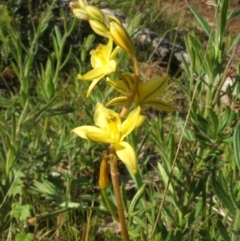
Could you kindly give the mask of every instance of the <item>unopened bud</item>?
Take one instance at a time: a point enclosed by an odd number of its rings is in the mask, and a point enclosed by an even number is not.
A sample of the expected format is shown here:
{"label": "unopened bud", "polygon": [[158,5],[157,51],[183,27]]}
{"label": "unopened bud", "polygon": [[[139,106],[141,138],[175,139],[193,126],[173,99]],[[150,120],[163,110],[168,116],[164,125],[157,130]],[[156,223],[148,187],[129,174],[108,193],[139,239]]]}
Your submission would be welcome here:
{"label": "unopened bud", "polygon": [[78,8],[72,10],[75,17],[79,18],[79,19],[88,21],[90,18],[85,10]]}
{"label": "unopened bud", "polygon": [[116,16],[112,15],[107,15],[107,16],[109,20],[109,22],[116,22],[121,25],[121,22]]}
{"label": "unopened bud", "polygon": [[78,3],[76,2],[71,2],[70,1],[69,6],[72,10],[76,8],[79,8],[80,7]]}
{"label": "unopened bud", "polygon": [[94,32],[101,36],[105,37],[109,37],[109,29],[102,23],[96,20],[89,20],[89,23]]}
{"label": "unopened bud", "polygon": [[85,9],[86,5],[87,7],[87,2],[84,0],[78,0],[78,5],[79,3],[80,8]]}
{"label": "unopened bud", "polygon": [[104,17],[105,17],[104,13],[99,9],[93,6],[86,6],[85,9],[88,14],[92,20],[96,20],[102,22],[104,21]]}
{"label": "unopened bud", "polygon": [[134,54],[134,49],[131,41],[129,36],[124,27],[120,24],[116,22],[111,22],[110,25],[110,33],[115,43],[119,46],[125,51],[131,54]]}

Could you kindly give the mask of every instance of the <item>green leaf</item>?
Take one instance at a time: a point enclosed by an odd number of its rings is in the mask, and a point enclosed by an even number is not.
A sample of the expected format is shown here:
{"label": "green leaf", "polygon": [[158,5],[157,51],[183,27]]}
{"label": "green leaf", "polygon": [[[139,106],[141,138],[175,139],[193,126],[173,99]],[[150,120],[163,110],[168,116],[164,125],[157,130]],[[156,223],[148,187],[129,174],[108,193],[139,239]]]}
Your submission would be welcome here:
{"label": "green leaf", "polygon": [[67,197],[63,194],[59,188],[52,183],[46,180],[42,179],[42,182],[34,181],[34,186],[32,189],[39,193],[47,199],[50,200],[54,201],[56,204],[60,205],[69,201]]}
{"label": "green leaf", "polygon": [[210,136],[214,139],[216,139],[218,132],[218,125],[219,127],[218,119],[216,115],[212,109],[208,109],[208,113],[210,118],[209,125],[209,132],[214,135],[212,135]]}
{"label": "green leaf", "polygon": [[14,240],[19,241],[30,241],[34,240],[34,234],[30,233],[27,233],[27,234],[23,232],[20,233],[16,235],[16,239]]}
{"label": "green leaf", "polygon": [[238,167],[240,170],[240,124],[238,124],[235,128],[233,136],[233,145],[235,160]]}
{"label": "green leaf", "polygon": [[226,128],[230,114],[231,111],[229,107],[226,107],[223,114],[219,120],[219,124],[218,131],[220,132],[224,131],[225,127]]}
{"label": "green leaf", "polygon": [[221,6],[222,4],[221,8],[221,12],[220,25],[220,35],[222,36],[225,29],[226,24],[227,20],[227,16],[229,5],[229,0],[225,0],[220,2],[222,3]]}
{"label": "green leaf", "polygon": [[26,204],[27,205],[23,205],[19,203],[14,203],[12,207],[12,213],[13,217],[14,217],[19,220],[22,221],[26,220],[30,215],[30,205]]}
{"label": "green leaf", "polygon": [[236,211],[236,210],[233,203],[232,202],[231,198],[225,191],[220,184],[215,178],[216,177],[212,176],[211,181],[212,187],[214,192],[222,203],[228,210],[232,216],[234,216]]}
{"label": "green leaf", "polygon": [[[134,216],[134,222],[137,226],[141,226],[142,228],[146,228],[146,220],[143,219],[137,216]],[[133,232],[131,235],[132,237]]]}
{"label": "green leaf", "polygon": [[141,186],[133,198],[129,206],[129,215],[131,215],[131,214],[134,210],[138,202],[143,194],[145,190],[145,184]]}
{"label": "green leaf", "polygon": [[193,210],[191,214],[187,217],[187,224],[189,227],[193,225],[192,224],[195,220],[196,222],[196,220],[200,214],[203,208],[203,201],[204,200],[200,199],[197,204],[195,210]]}
{"label": "green leaf", "polygon": [[[169,177],[167,173],[163,167],[161,163],[158,163],[158,169],[161,177],[165,185],[166,186],[168,182]],[[169,191],[173,194],[174,194],[174,190],[172,185],[170,182],[169,187]]]}
{"label": "green leaf", "polygon": [[174,136],[173,134],[169,134],[168,147],[168,156],[170,165],[172,165],[173,159],[174,159],[175,151],[174,153],[175,149],[175,143]]}
{"label": "green leaf", "polygon": [[225,227],[221,221],[222,220],[218,220],[217,223],[217,227],[220,234],[224,241],[229,241],[231,240]]}
{"label": "green leaf", "polygon": [[189,7],[192,12],[195,16],[198,21],[202,27],[204,31],[205,31],[208,36],[209,37],[211,33],[211,28],[207,22],[203,17],[193,6],[189,5]]}
{"label": "green leaf", "polygon": [[126,196],[126,192],[125,185],[123,182],[121,185],[121,190],[120,188],[121,192],[121,195],[124,209],[127,211],[128,211],[127,194]]}
{"label": "green leaf", "polygon": [[58,58],[59,55],[59,48],[58,44],[57,39],[54,35],[52,38],[53,45],[54,51],[54,52]]}
{"label": "green leaf", "polygon": [[54,30],[55,28],[55,32],[58,45],[60,47],[62,43],[62,38],[60,30],[58,26],[55,26]]}
{"label": "green leaf", "polygon": [[21,193],[22,189],[23,180],[25,177],[25,176],[21,170],[12,169],[11,173],[10,171],[10,176],[8,177],[10,177],[8,181],[10,181],[9,188],[9,194],[10,196],[14,196]]}
{"label": "green leaf", "polygon": [[72,46],[72,44],[69,49],[69,51],[66,57],[65,58],[65,59],[61,65],[60,68],[60,70],[66,65],[72,55],[72,48],[73,50]]}
{"label": "green leaf", "polygon": [[228,18],[228,20],[232,19],[240,15],[240,10],[236,10],[238,11],[233,10],[229,15]]}
{"label": "green leaf", "polygon": [[197,115],[196,125],[205,133],[207,133],[208,129],[209,129],[209,125],[208,120],[206,120],[203,116],[199,115]]}

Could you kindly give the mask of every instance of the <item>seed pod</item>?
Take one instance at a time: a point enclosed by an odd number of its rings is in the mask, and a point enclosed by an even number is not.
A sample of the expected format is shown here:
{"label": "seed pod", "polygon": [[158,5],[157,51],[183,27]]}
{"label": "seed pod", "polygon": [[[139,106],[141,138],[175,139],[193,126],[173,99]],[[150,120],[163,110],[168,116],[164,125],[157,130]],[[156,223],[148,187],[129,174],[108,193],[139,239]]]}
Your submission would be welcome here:
{"label": "seed pod", "polygon": [[108,184],[108,159],[109,159],[107,155],[105,154],[103,154],[102,160],[100,165],[100,169],[99,182],[98,182],[100,189],[104,189],[107,188]]}

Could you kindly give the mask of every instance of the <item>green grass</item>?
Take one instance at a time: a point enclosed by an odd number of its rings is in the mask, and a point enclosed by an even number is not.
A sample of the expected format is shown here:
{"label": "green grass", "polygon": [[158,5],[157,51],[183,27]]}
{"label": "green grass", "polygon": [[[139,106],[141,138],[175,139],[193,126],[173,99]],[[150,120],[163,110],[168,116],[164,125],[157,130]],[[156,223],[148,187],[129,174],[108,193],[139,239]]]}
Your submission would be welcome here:
{"label": "green grass", "polygon": [[[28,0],[27,4],[16,3],[12,1],[3,1],[0,6],[1,11],[0,22],[0,164],[0,239],[21,241],[30,240],[121,240],[121,236],[115,227],[99,234],[98,229],[104,226],[108,228],[112,225],[111,217],[101,196],[97,185],[102,152],[106,146],[83,140],[71,133],[72,128],[82,125],[93,125],[92,113],[97,102],[110,100],[114,94],[104,82],[94,89],[94,95],[88,98],[84,97],[89,84],[77,80],[77,73],[84,73],[90,69],[89,51],[103,39],[96,37],[87,24],[74,18],[68,9],[55,9],[55,0],[35,6],[34,1]],[[134,179],[133,188],[128,189],[129,182],[125,183],[126,189],[122,185],[122,193],[125,210],[128,215],[128,229],[132,240],[183,240],[205,241],[212,240],[238,241],[240,234],[240,192],[239,175],[240,161],[239,157],[240,141],[239,110],[222,106],[219,100],[219,88],[224,80],[224,75],[231,66],[231,62],[238,39],[228,40],[228,48],[224,48],[224,31],[226,27],[224,17],[227,13],[222,8],[219,32],[213,37],[203,19],[195,13],[209,38],[208,49],[202,46],[200,39],[192,32],[185,39],[186,47],[192,63],[180,77],[173,77],[166,98],[179,105],[179,98],[188,108],[175,113],[167,114],[148,109],[144,110],[148,118],[141,130],[133,132],[127,140],[136,150],[139,156],[139,177],[145,185],[137,188],[138,181]],[[143,11],[144,24],[151,27],[157,8],[145,1],[120,3],[116,1],[111,1],[110,7],[120,9],[123,13],[137,5],[144,10],[146,5],[153,10],[149,16]],[[121,68],[129,70],[129,61],[123,53],[119,58]],[[131,179],[125,167],[119,163],[120,175],[127,181]],[[115,208],[115,199],[111,187],[106,190]],[[228,93],[236,106],[238,101],[229,88]],[[239,63],[236,63],[236,79],[239,79],[240,72]],[[209,83],[205,84],[203,76],[207,73],[210,77]],[[158,20],[160,25],[164,23],[164,16]],[[220,73],[218,85],[213,84]],[[130,18],[136,16],[133,10]],[[175,41],[175,33],[170,40]]]}

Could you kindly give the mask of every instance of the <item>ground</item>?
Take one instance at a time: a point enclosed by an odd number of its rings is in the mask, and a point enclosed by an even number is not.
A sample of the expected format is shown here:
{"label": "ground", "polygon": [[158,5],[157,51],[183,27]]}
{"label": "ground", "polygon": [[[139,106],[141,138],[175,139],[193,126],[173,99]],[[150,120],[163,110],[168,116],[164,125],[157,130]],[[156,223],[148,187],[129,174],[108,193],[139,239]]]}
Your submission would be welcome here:
{"label": "ground", "polygon": [[[193,14],[191,12],[188,7],[188,3],[189,4],[193,6],[205,17],[207,21],[211,24],[213,23],[214,15],[214,7],[211,5],[207,3],[210,2],[214,2],[214,0],[210,1],[204,0],[162,0],[161,2],[160,0],[161,8],[164,8],[164,12],[166,10],[167,15],[171,16],[175,17],[174,16],[178,15],[180,19],[182,16],[183,18],[184,23],[189,24],[196,20],[193,18]],[[229,33],[230,33],[236,36],[240,31],[240,16],[239,16],[235,18],[229,23]],[[240,10],[240,0],[230,0],[230,8],[231,10],[235,8],[236,10]]]}

